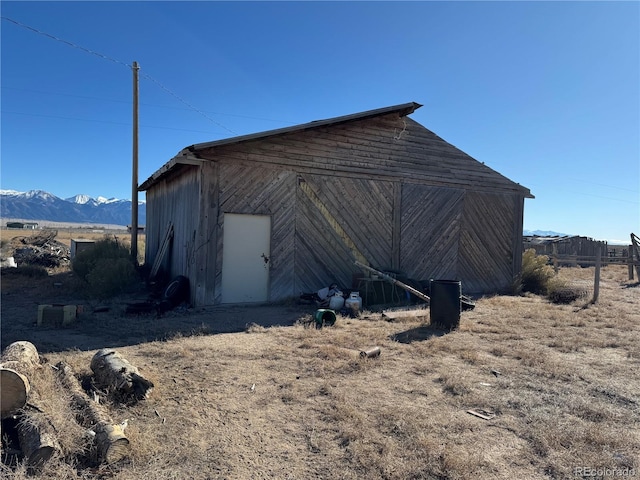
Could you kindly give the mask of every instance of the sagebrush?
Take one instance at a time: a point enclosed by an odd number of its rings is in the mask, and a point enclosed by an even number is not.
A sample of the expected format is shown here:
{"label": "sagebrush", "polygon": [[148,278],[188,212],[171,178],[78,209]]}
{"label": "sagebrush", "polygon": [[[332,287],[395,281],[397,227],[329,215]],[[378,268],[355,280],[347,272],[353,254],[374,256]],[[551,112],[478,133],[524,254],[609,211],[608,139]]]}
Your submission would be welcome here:
{"label": "sagebrush", "polygon": [[554,276],[554,271],[552,267],[548,265],[549,257],[545,255],[537,255],[535,249],[528,249],[523,253],[522,270],[519,280],[521,291],[544,295],[549,292],[551,285],[551,281]]}
{"label": "sagebrush", "polygon": [[77,254],[72,263],[72,271],[87,283],[90,294],[99,298],[108,298],[127,291],[139,281],[139,276],[131,256],[130,250],[128,245],[116,239],[106,238],[98,241],[91,247]]}

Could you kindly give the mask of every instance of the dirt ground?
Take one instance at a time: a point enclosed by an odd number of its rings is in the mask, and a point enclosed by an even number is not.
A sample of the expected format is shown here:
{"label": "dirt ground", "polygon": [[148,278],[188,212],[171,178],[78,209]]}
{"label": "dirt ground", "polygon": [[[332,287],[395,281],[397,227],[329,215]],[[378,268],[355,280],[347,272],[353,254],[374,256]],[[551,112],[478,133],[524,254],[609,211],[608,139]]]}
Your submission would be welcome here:
{"label": "dirt ground", "polygon": [[[172,310],[161,316],[126,314],[126,305],[146,299],[144,292],[108,302],[87,301],[78,294],[72,276],[63,272],[38,280],[2,275],[1,315],[2,347],[16,340],[31,340],[46,360],[34,386],[40,392],[41,410],[52,412],[51,422],[59,433],[60,452],[34,476],[23,466],[0,465],[0,477],[16,479],[158,479],[391,479],[541,479],[637,477],[640,471],[640,283],[627,281],[625,266],[603,268],[599,301],[590,305],[587,298],[559,306],[540,296],[490,296],[478,299],[475,309],[461,314],[460,328],[448,333],[429,325],[428,309],[407,314],[366,312],[357,319],[339,317],[334,327],[308,329],[300,319],[309,319],[316,306],[295,304],[257,307],[220,307]],[[121,404],[104,389],[96,392],[115,423],[127,423],[132,456],[119,464],[94,466],[83,463],[82,454],[88,447],[85,432],[76,425],[52,366],[59,361],[70,363],[79,380],[91,379],[90,361],[98,348],[114,347],[156,385],[148,399],[133,405]],[[83,305],[84,311],[75,323],[62,328],[36,326],[38,305],[46,302]],[[559,271],[568,281],[588,286],[593,280],[593,269],[570,268]],[[382,353],[374,358],[360,357],[360,351],[377,345]]]}

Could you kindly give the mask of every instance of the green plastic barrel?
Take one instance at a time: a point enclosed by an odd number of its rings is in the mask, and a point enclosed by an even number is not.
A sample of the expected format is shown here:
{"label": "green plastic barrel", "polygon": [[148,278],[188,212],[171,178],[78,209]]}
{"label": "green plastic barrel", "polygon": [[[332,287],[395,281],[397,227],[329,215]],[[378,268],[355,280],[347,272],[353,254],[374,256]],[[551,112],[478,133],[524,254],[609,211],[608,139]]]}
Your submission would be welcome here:
{"label": "green plastic barrel", "polygon": [[315,314],[314,318],[315,320],[316,328],[321,328],[324,326],[331,326],[335,324],[336,320],[336,314],[334,310],[328,309],[318,309]]}
{"label": "green plastic barrel", "polygon": [[432,280],[430,282],[430,314],[431,324],[450,330],[458,328],[460,320],[461,306],[461,281],[453,280]]}

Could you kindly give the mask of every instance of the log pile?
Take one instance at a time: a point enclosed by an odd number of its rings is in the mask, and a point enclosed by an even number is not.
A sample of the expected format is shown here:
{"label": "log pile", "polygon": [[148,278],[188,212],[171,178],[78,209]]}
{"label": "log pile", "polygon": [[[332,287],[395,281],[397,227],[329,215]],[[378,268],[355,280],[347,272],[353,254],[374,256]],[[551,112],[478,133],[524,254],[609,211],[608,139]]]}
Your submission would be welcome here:
{"label": "log pile", "polygon": [[[3,419],[20,413],[17,427],[19,440],[23,455],[29,467],[38,468],[56,453],[60,451],[60,446],[48,412],[37,406],[39,398],[37,390],[31,388],[29,379],[40,366],[40,359],[36,348],[32,343],[24,341],[18,341],[7,346],[0,359],[0,400]],[[31,408],[26,408],[29,400]]]}
{"label": "log pile", "polygon": [[[79,438],[83,431],[90,445],[83,447],[83,459],[91,465],[113,464],[129,457],[131,453],[131,444],[125,433],[127,421],[120,423],[114,422],[103,405],[89,396],[68,364],[61,362],[55,366],[43,364],[36,348],[32,343],[22,341],[8,345],[0,357],[0,401],[3,429],[1,454],[4,462],[11,456],[18,459],[23,458],[29,469],[40,469],[50,458],[67,456],[59,444],[63,443],[64,428],[60,428],[60,412],[74,412],[64,416],[67,427],[77,432]],[[93,358],[90,366],[94,373],[93,382],[112,394],[114,400],[138,401],[147,398],[153,389],[153,383],[142,376],[137,368],[113,350],[104,349],[97,352]],[[58,406],[62,405],[62,411],[52,407],[51,397],[57,390],[62,395],[58,400]],[[15,429],[11,436],[16,437],[19,448],[9,443],[6,431],[10,428]],[[53,409],[57,416],[51,414],[47,409]]]}
{"label": "log pile", "polygon": [[114,424],[101,405],[91,400],[81,386],[69,365],[62,362],[56,365],[62,385],[71,393],[72,401],[77,410],[77,420],[83,426],[89,429],[94,440],[94,447],[91,456],[95,463],[114,463],[127,457],[131,451],[129,441],[124,432],[125,427],[121,424]]}

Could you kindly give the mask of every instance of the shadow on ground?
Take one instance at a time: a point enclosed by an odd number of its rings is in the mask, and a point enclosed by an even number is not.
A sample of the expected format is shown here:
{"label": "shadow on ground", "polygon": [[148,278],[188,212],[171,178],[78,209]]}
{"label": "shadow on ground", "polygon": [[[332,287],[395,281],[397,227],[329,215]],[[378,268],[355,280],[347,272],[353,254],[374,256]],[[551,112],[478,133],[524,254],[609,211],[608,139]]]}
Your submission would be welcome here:
{"label": "shadow on ground", "polygon": [[391,340],[406,344],[418,341],[423,341],[433,337],[440,337],[450,332],[448,330],[432,325],[426,325],[407,330],[390,336]]}
{"label": "shadow on ground", "polygon": [[[23,278],[19,276],[2,274],[1,316],[1,350],[13,342],[23,340],[30,341],[43,353],[70,350],[95,350],[103,348],[113,348],[155,341],[162,341],[183,336],[202,335],[242,332],[253,324],[265,327],[294,325],[300,318],[315,311],[315,306],[301,305],[221,306],[197,308],[178,307],[159,315],[155,312],[135,314],[127,313],[127,307],[131,304],[148,300],[148,292],[143,291],[121,296],[107,302],[97,302],[82,295],[70,274],[52,275],[43,279]],[[38,326],[38,306],[44,304],[71,305],[82,305],[82,311],[74,322],[65,326]]]}

